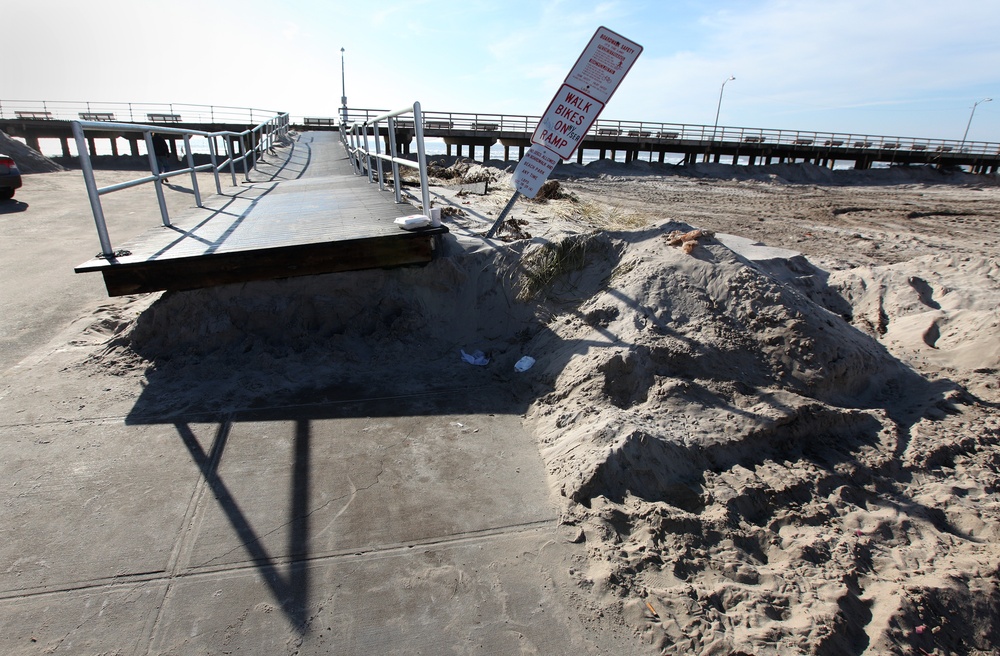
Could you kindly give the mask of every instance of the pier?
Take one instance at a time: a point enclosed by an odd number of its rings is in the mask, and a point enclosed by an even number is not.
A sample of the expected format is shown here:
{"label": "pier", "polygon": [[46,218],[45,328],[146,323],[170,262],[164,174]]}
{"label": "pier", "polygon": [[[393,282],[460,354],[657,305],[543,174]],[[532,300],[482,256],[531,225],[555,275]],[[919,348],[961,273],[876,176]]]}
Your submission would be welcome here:
{"label": "pier", "polygon": [[[587,133],[575,155],[576,162],[582,164],[587,154],[596,152],[597,158],[628,162],[639,160],[664,163],[668,156],[687,164],[699,162],[757,165],[804,162],[832,168],[836,162],[852,161],[855,169],[867,169],[875,165],[931,165],[943,168],[963,166],[976,173],[996,173],[1000,162],[1000,143],[880,135],[699,125],[636,121],[598,120]],[[448,153],[483,161],[490,158],[491,149],[499,144],[503,149],[502,160],[519,161],[531,143],[531,136],[541,117],[537,116],[433,112],[424,112],[424,137],[442,138]],[[405,125],[397,127],[396,140],[404,150],[413,138],[413,127]],[[379,114],[382,110],[349,110],[349,122],[363,122]]]}
{"label": "pier", "polygon": [[[963,167],[974,173],[996,173],[1000,164],[1000,143],[917,137],[621,120],[598,120],[588,131],[574,157],[579,164],[588,157],[626,162],[638,160],[663,163],[668,159],[690,165],[697,162],[757,165],[805,162],[832,168],[837,162],[850,162],[856,170],[876,166],[934,165],[942,168]],[[240,132],[273,112],[243,108],[174,104],[84,103],[0,100],[0,129],[39,151],[39,139],[59,139],[64,157],[71,157],[71,120],[141,123],[212,132],[227,130]],[[423,125],[425,137],[443,139],[448,154],[485,162],[496,145],[502,147],[502,161],[519,161],[529,146],[540,116],[425,111]],[[88,132],[88,146],[93,157],[98,140],[108,140],[112,156],[141,154],[136,135],[110,130]],[[292,116],[292,127],[304,131],[339,131],[340,117]],[[400,120],[395,137],[403,153],[407,153],[414,138],[413,127]],[[377,109],[348,109],[348,122],[364,122],[385,112]],[[128,144],[127,153],[118,147],[121,138]]]}

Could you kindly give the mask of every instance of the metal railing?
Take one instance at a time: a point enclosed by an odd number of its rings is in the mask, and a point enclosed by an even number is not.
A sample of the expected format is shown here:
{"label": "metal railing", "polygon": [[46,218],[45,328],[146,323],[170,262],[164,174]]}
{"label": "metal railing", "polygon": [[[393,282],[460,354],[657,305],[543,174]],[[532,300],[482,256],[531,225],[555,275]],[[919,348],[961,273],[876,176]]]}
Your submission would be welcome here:
{"label": "metal railing", "polygon": [[[712,143],[789,146],[829,148],[834,153],[850,150],[888,150],[925,152],[941,154],[961,154],[994,156],[1000,154],[1000,143],[990,142],[837,132],[828,132],[654,122],[598,119],[589,130],[586,138],[633,138],[644,143]],[[423,112],[423,127],[437,134],[476,132],[486,136],[523,136],[532,133],[541,120],[541,116],[440,112]],[[348,109],[348,117],[351,122],[364,122],[385,112],[381,110],[359,109]],[[397,127],[413,128],[404,122]]]}
{"label": "metal railing", "polygon": [[39,119],[64,120],[94,120],[110,122],[151,123],[150,115],[164,117],[178,117],[170,122],[197,123],[230,123],[255,125],[283,112],[254,108],[176,103],[97,102],[87,101],[4,100],[0,100],[0,119],[18,119],[32,115]]}
{"label": "metal railing", "polygon": [[[422,213],[431,219],[431,226],[440,226],[440,219],[432,214],[428,183],[424,137],[425,118],[421,111],[420,102],[414,102],[412,106],[393,111],[365,117],[363,121],[352,121],[347,128],[341,130],[341,138],[353,164],[356,174],[361,175],[366,173],[370,182],[378,182],[380,190],[385,191],[383,162],[389,162],[391,166],[395,203],[402,203],[401,180],[399,167],[404,166],[418,169],[420,184]],[[399,156],[396,140],[396,130],[403,127],[413,127],[417,149],[416,162]],[[382,123],[386,124],[386,131],[389,153],[382,153],[380,130]],[[412,114],[412,121],[396,118]],[[374,144],[374,151],[369,144],[369,136]]]}
{"label": "metal railing", "polygon": [[[153,182],[163,225],[171,226],[162,184],[171,177],[189,173],[197,207],[203,207],[197,176],[198,172],[211,170],[214,176],[217,193],[222,194],[219,172],[228,166],[233,186],[237,185],[235,167],[237,161],[242,161],[244,180],[249,180],[249,170],[257,167],[258,156],[272,148],[275,140],[287,133],[289,122],[287,114],[279,114],[243,132],[226,131],[214,132],[188,130],[157,125],[75,120],[71,122],[84,178],[101,246],[102,256],[110,258],[116,256],[108,232],[100,197],[105,194]],[[110,129],[123,132],[142,132],[145,143],[151,175],[103,187],[97,186],[85,131],[90,130],[106,131]],[[187,167],[174,171],[162,171],[153,141],[153,133],[180,137],[184,142]],[[195,165],[191,142],[192,137],[206,139],[211,160],[210,164]],[[226,158],[219,162],[218,139],[224,142]],[[234,152],[235,144],[239,144],[239,154]]]}

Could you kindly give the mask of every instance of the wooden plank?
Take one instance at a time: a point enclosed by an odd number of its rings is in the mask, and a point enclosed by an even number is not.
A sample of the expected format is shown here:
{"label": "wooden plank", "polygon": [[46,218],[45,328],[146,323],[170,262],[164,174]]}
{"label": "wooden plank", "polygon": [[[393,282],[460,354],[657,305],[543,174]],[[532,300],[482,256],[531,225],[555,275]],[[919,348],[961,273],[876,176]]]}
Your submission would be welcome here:
{"label": "wooden plank", "polygon": [[109,295],[116,296],[165,290],[186,290],[233,283],[286,278],[309,275],[425,263],[433,258],[435,240],[448,229],[444,227],[381,237],[237,252],[154,261],[107,267],[102,271]]}

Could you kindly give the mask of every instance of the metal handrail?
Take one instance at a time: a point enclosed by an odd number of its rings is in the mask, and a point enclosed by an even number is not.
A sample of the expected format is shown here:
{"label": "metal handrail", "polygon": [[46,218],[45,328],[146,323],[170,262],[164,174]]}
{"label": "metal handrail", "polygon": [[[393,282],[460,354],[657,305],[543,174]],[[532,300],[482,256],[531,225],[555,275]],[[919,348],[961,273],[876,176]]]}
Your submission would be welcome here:
{"label": "metal handrail", "polygon": [[[633,137],[644,142],[686,142],[740,144],[764,144],[769,145],[827,147],[834,153],[850,150],[908,150],[927,151],[945,154],[1000,155],[1000,143],[976,141],[855,133],[720,126],[643,121],[598,119],[590,128],[587,137]],[[532,133],[542,117],[536,116],[446,112],[423,112],[423,126],[436,132],[471,131],[496,134],[502,138],[504,132]],[[373,116],[383,113],[382,110],[348,109],[348,116],[353,121],[367,121]]]}
{"label": "metal handrail", "polygon": [[18,119],[18,112],[34,112],[48,115],[52,120],[87,120],[83,115],[110,115],[109,121],[136,123],[149,123],[148,114],[178,115],[183,123],[231,123],[255,125],[282,112],[257,108],[177,103],[149,103],[96,101],[0,100],[0,119]]}
{"label": "metal handrail", "polygon": [[[191,175],[192,185],[197,207],[203,207],[197,176],[198,172],[209,170],[213,172],[217,193],[222,193],[219,171],[228,166],[232,179],[232,185],[236,186],[235,162],[242,161],[244,179],[249,181],[249,170],[257,167],[258,155],[273,148],[274,141],[287,133],[289,124],[288,113],[282,113],[242,132],[226,131],[210,132],[145,124],[122,123],[103,121],[70,121],[96,226],[103,256],[109,258],[115,255],[108,232],[100,197],[105,194],[152,182],[155,188],[163,225],[171,225],[163,191],[163,182],[171,177],[187,173]],[[151,175],[99,188],[96,183],[90,153],[87,147],[85,130],[109,130],[125,132],[142,132],[145,141]],[[153,133],[181,136],[184,141],[187,167],[176,171],[161,171],[152,140]],[[207,141],[212,163],[195,166],[190,141],[191,137],[204,137]],[[226,149],[226,159],[219,163],[217,140],[222,138]],[[237,139],[240,145],[240,156],[233,154],[233,144]]]}
{"label": "metal handrail", "polygon": [[[399,165],[418,169],[421,193],[422,213],[431,219],[431,225],[435,227],[440,226],[440,220],[432,215],[428,182],[424,136],[425,119],[419,102],[415,102],[411,105],[397,110],[366,117],[363,121],[356,121],[340,131],[342,141],[350,157],[357,175],[367,173],[369,182],[378,182],[380,190],[385,191],[382,163],[387,160],[391,165],[395,203],[402,203]],[[417,162],[399,156],[396,141],[396,132],[405,122],[397,121],[398,116],[413,115],[412,125],[417,146]],[[389,153],[382,153],[380,145],[380,128],[382,122],[386,122],[389,149]],[[374,153],[368,146],[369,135],[374,136]],[[373,160],[378,174],[373,173]]]}

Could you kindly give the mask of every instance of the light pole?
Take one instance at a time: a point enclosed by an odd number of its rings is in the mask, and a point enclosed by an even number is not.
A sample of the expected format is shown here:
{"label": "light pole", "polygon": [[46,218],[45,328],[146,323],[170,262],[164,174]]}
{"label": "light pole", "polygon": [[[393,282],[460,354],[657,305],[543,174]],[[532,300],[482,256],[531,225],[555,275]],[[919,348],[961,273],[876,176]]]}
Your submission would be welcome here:
{"label": "light pole", "polygon": [[726,84],[730,81],[735,80],[735,76],[731,76],[722,83],[722,85],[720,89],[720,93],[717,107],[717,111],[714,124],[713,129],[712,141],[716,140],[715,139],[719,116],[721,109],[721,105],[724,89]]}
{"label": "light pole", "polygon": [[974,103],[965,131],[960,148],[960,150],[964,150],[964,145],[966,140],[971,123],[973,117],[977,106],[984,102],[988,102],[992,101],[992,98],[985,98],[981,100]]}
{"label": "light pole", "polygon": [[342,126],[346,126],[348,121],[347,99],[346,94],[345,69],[344,66],[344,56],[345,50],[342,46],[341,50],[342,60],[342,95],[341,99],[342,109]]}

